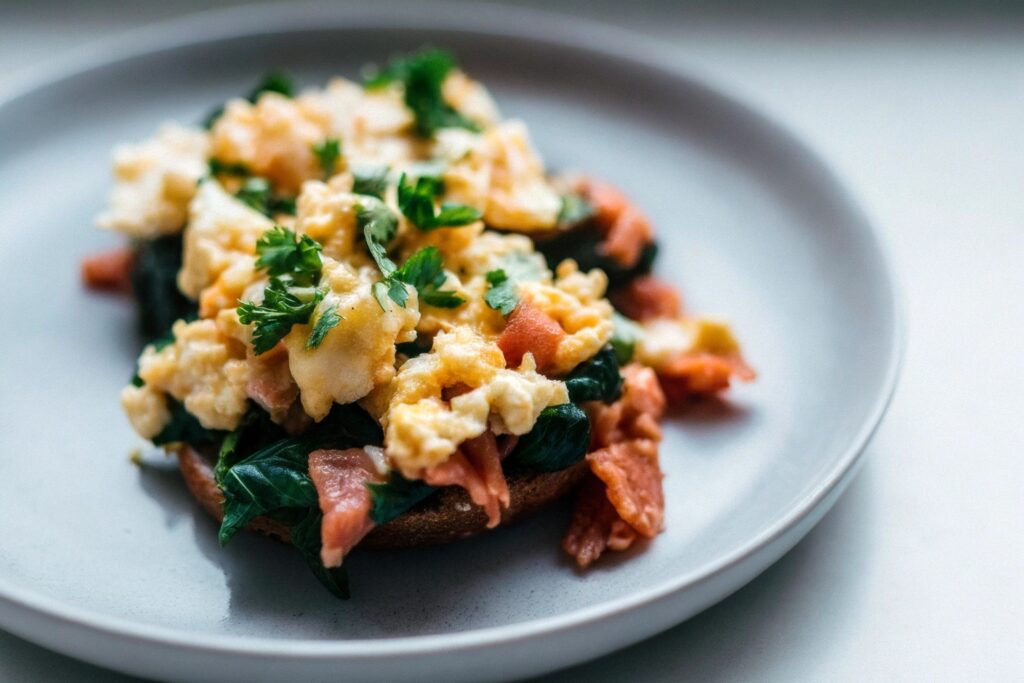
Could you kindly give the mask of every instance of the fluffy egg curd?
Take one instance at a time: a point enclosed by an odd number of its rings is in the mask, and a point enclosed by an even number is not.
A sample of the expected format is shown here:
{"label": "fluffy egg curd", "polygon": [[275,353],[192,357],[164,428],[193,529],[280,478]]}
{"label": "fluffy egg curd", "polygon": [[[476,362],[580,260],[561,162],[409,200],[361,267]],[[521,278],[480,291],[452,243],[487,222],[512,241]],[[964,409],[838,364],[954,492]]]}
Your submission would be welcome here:
{"label": "fluffy egg curd", "polygon": [[[657,245],[647,216],[616,188],[585,176],[551,175],[522,121],[503,118],[485,86],[461,71],[447,53],[427,49],[368,71],[362,82],[334,78],[326,86],[297,92],[287,76],[272,73],[246,97],[231,99],[199,125],[165,124],[151,140],[116,148],[110,204],[98,223],[131,239],[128,249],[87,258],[83,271],[88,284],[133,293],[146,345],[120,401],[137,434],[178,454],[191,489],[222,521],[222,543],[244,526],[279,535],[298,547],[325,586],[338,595],[347,593],[340,567],[344,555],[361,541],[395,537],[402,546],[445,536],[421,531],[428,518],[459,536],[488,528],[575,490],[576,511],[562,546],[583,566],[662,529],[664,504],[657,448],[665,404],[721,392],[734,380],[754,377],[726,323],[686,314],[674,288],[649,274]],[[440,516],[458,509],[471,523]],[[416,518],[421,532],[404,528],[402,521]]]}

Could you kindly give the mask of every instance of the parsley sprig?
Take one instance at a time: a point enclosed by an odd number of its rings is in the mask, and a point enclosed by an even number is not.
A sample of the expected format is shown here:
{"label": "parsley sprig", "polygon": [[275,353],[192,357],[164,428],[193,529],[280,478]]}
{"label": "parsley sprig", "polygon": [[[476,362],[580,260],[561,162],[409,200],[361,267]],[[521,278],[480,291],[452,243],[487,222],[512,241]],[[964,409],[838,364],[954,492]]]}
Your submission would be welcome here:
{"label": "parsley sprig", "polygon": [[444,272],[442,256],[436,247],[431,246],[420,249],[416,252],[395,272],[394,276],[417,289],[420,301],[429,305],[441,308],[456,308],[466,300],[454,291],[439,289],[446,282],[446,276]]}
{"label": "parsley sprig", "polygon": [[485,301],[490,308],[500,311],[505,316],[509,315],[518,305],[517,282],[541,279],[544,275],[544,268],[537,260],[536,254],[514,252],[505,256],[501,261],[501,266],[486,273],[485,278],[489,286],[488,290],[484,296]]}
{"label": "parsley sprig", "polygon": [[259,268],[265,269],[271,277],[289,276],[295,285],[308,286],[316,284],[319,280],[322,268],[320,253],[322,248],[320,244],[306,234],[297,238],[293,231],[282,226],[276,226],[261,236],[256,246],[258,257],[256,264]]}
{"label": "parsley sprig", "polygon": [[422,302],[436,307],[453,308],[462,304],[466,300],[453,291],[440,289],[446,279],[441,255],[436,247],[426,247],[417,251],[400,268],[387,255],[387,246],[396,235],[398,227],[398,218],[382,201],[368,197],[357,208],[357,224],[363,232],[368,249],[383,277],[381,281],[374,284],[372,289],[373,295],[382,309],[389,310],[389,300],[402,307],[406,306],[408,299],[407,285],[415,286]]}
{"label": "parsley sprig", "polygon": [[323,172],[325,178],[331,178],[335,173],[338,159],[341,157],[341,143],[339,139],[335,138],[327,138],[322,143],[314,144],[311,149],[316,156]]}
{"label": "parsley sprig", "polygon": [[335,327],[341,322],[342,318],[334,305],[329,305],[321,310],[317,317],[310,334],[305,345],[306,350],[311,350],[320,346],[329,331]]}
{"label": "parsley sprig", "polygon": [[301,288],[289,287],[284,279],[272,278],[264,292],[263,303],[241,302],[238,308],[239,319],[242,323],[255,325],[253,336],[253,346],[257,355],[264,353],[272,348],[291,331],[294,324],[306,324],[324,295],[324,291],[314,288]]}
{"label": "parsley sprig", "polygon": [[415,117],[415,127],[417,134],[423,137],[431,137],[438,129],[455,127],[478,130],[479,126],[453,108],[443,99],[442,86],[449,73],[457,67],[450,53],[434,49],[429,49],[401,58],[394,59],[383,69],[370,68],[364,80],[364,87],[368,89],[379,88],[397,82],[404,85],[404,102]]}
{"label": "parsley sprig", "polygon": [[269,217],[279,214],[295,215],[296,211],[296,198],[279,195],[275,195],[272,191],[269,181],[262,177],[254,176],[245,180],[240,189],[235,193],[235,197],[253,209]]}
{"label": "parsley sprig", "polygon": [[368,197],[359,203],[356,210],[357,226],[363,233],[367,248],[383,276],[383,280],[374,284],[372,288],[373,295],[383,310],[388,310],[389,306],[387,302],[389,298],[404,308],[408,295],[402,282],[392,278],[398,266],[387,256],[387,246],[397,233],[398,219],[390,209],[380,200]]}
{"label": "parsley sprig", "polygon": [[398,190],[398,206],[407,219],[422,231],[430,231],[438,228],[463,226],[481,219],[481,212],[468,205],[448,202],[442,203],[439,210],[435,205],[435,198],[444,192],[444,183],[442,178],[438,176],[423,175],[417,178],[414,184],[408,180],[407,175],[403,173],[399,181]]}
{"label": "parsley sprig", "polygon": [[[267,352],[287,335],[295,324],[307,324],[316,312],[319,305],[326,295],[326,289],[318,287],[322,272],[321,245],[307,235],[298,236],[292,231],[280,225],[264,233],[257,243],[257,267],[266,270],[270,278],[261,303],[241,302],[237,310],[241,323],[254,325],[253,346],[257,355]],[[306,345],[307,349],[317,348],[326,336],[342,319],[335,307],[331,306],[320,311]]]}
{"label": "parsley sprig", "polygon": [[490,308],[500,311],[505,316],[509,315],[519,303],[515,281],[508,276],[504,269],[499,269],[488,271],[486,278],[489,288],[484,297],[485,301]]}
{"label": "parsley sprig", "polygon": [[355,169],[353,173],[353,193],[372,196],[383,200],[387,189],[388,183],[389,168],[385,166]]}

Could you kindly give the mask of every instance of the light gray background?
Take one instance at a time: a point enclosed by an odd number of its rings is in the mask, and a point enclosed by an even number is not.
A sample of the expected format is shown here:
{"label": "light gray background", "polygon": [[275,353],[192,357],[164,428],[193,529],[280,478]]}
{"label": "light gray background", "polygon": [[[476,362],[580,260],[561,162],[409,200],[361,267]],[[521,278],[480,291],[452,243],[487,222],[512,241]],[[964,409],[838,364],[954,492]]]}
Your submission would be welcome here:
{"label": "light gray background", "polygon": [[[709,4],[596,2],[563,2],[562,10],[598,18],[663,39],[679,64],[766,111],[802,136],[835,168],[890,240],[904,280],[910,327],[905,370],[894,403],[868,454],[864,470],[831,514],[789,555],[738,594],[670,632],[620,653],[551,677],[550,681],[589,680],[1024,680],[1024,378],[1024,266],[1024,18],[1008,12],[970,13],[951,2],[926,15],[904,9],[892,16],[882,6],[856,12],[824,9],[815,3],[786,3],[784,13],[755,4],[723,14]],[[121,30],[204,7],[200,2],[104,2],[72,7],[46,2],[0,4],[0,90],[11,79],[83,43],[113,38]],[[0,680],[127,680],[0,633]]]}

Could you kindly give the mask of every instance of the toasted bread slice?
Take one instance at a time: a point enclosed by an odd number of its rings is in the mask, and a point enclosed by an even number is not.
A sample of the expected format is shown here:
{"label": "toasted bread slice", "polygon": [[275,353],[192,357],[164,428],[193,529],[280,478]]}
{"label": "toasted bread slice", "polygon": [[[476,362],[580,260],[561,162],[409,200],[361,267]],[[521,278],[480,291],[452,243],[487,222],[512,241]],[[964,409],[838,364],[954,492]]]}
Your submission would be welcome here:
{"label": "toasted bread slice", "polygon": [[[471,502],[466,492],[458,487],[445,487],[432,498],[384,525],[377,527],[360,543],[361,547],[385,549],[441,544],[476,535],[486,530],[487,518],[482,509]],[[566,495],[580,482],[588,468],[584,461],[563,470],[551,473],[523,473],[509,476],[510,506],[502,512],[502,525],[533,512]],[[179,466],[190,491],[208,513],[218,520],[223,518],[223,496],[215,482],[212,467],[208,459],[192,448],[184,447],[178,452]],[[286,527],[267,517],[257,517],[248,525],[248,529],[287,541],[289,535]]]}

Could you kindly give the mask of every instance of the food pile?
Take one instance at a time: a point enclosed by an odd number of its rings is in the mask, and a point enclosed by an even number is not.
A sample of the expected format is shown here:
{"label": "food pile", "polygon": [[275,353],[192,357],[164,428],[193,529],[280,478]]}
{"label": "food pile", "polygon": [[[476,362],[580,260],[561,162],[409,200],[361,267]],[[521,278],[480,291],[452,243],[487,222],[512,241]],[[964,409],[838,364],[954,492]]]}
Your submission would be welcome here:
{"label": "food pile", "polygon": [[247,527],[278,535],[297,547],[329,590],[344,595],[343,557],[357,544],[404,545],[448,540],[484,530],[573,491],[576,508],[562,546],[582,566],[660,532],[664,503],[658,447],[665,404],[722,391],[734,380],[754,377],[726,324],[686,313],[675,289],[649,274],[657,251],[653,228],[643,212],[614,187],[589,177],[549,174],[522,121],[502,118],[486,89],[460,70],[445,52],[427,49],[368,72],[361,83],[337,78],[322,88],[296,92],[288,77],[272,73],[249,96],[228,101],[200,126],[164,125],[152,139],[115,150],[115,185],[100,224],[131,239],[128,247],[86,259],[84,279],[94,287],[130,292],[137,301],[145,347],[120,401],[139,435],[178,454],[191,491],[220,519],[222,544]]}

